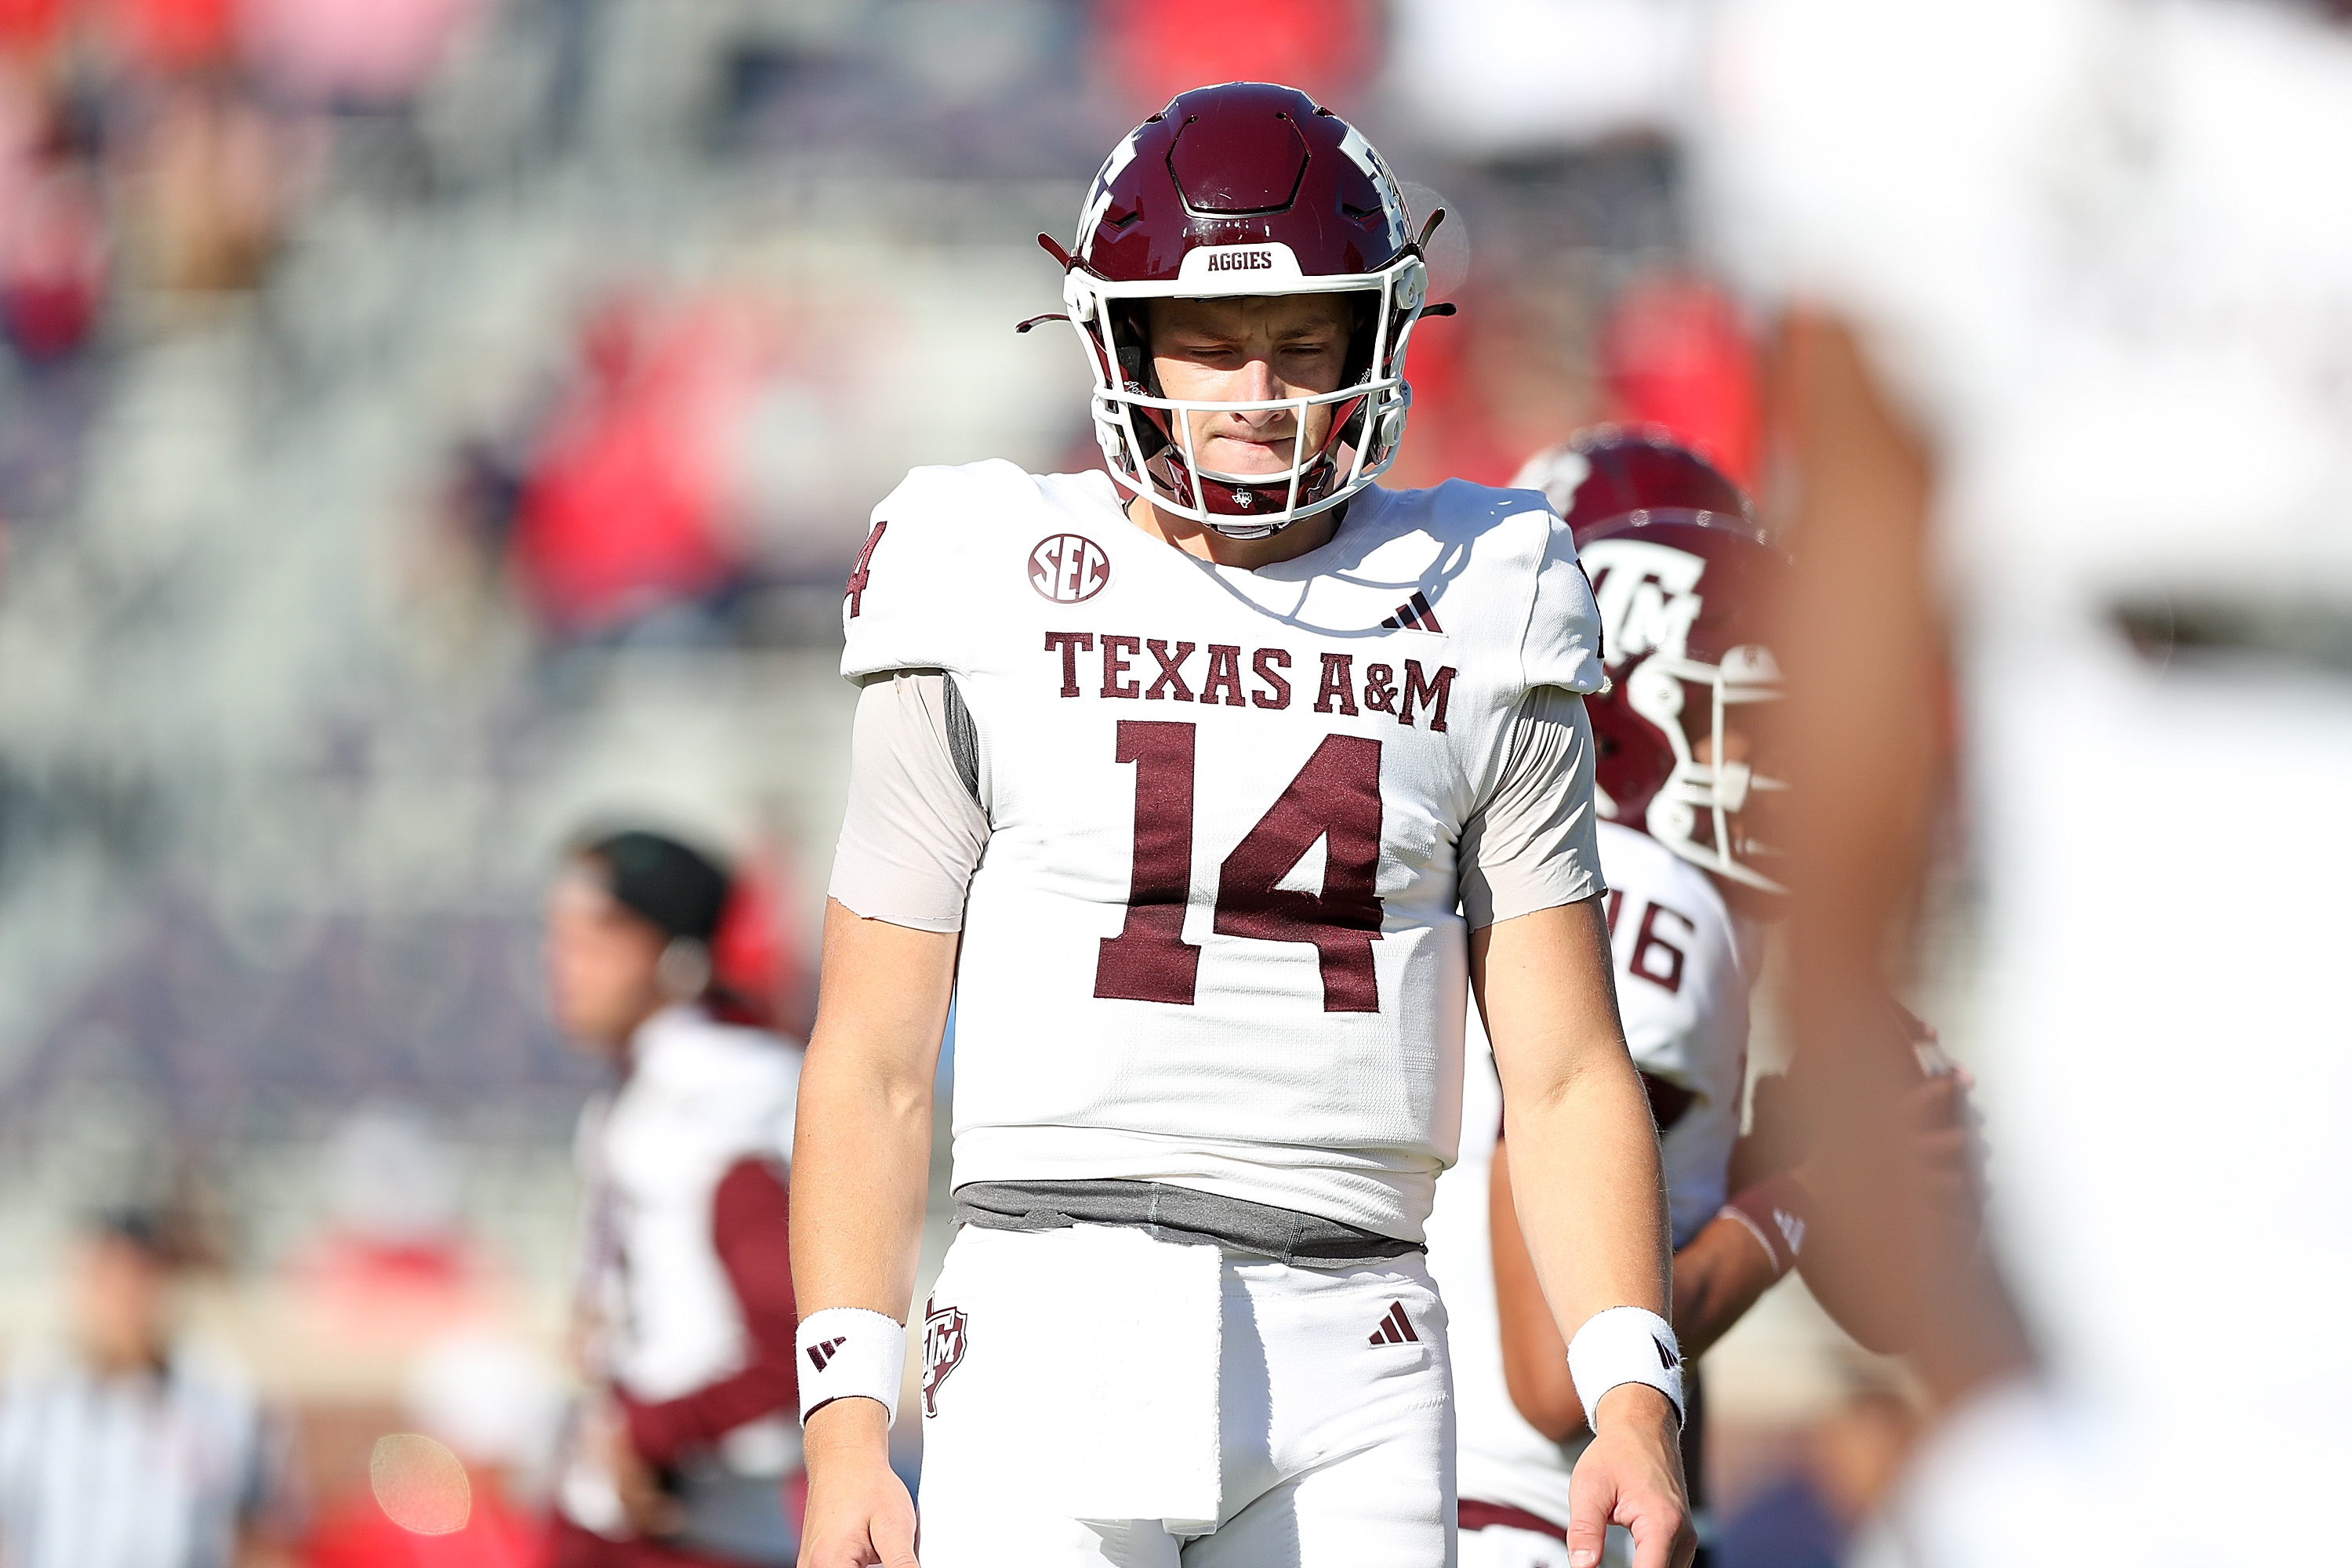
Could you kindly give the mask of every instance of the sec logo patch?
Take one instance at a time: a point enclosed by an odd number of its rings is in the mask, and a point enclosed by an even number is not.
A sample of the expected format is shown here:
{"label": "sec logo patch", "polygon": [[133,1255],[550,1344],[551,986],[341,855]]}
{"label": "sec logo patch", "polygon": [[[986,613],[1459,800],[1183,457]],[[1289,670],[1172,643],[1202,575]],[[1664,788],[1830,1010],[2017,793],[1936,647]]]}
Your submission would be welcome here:
{"label": "sec logo patch", "polygon": [[1108,584],[1110,570],[1108,555],[1099,545],[1081,535],[1062,532],[1042,540],[1032,549],[1027,570],[1032,587],[1043,596],[1056,603],[1072,604],[1090,599]]}

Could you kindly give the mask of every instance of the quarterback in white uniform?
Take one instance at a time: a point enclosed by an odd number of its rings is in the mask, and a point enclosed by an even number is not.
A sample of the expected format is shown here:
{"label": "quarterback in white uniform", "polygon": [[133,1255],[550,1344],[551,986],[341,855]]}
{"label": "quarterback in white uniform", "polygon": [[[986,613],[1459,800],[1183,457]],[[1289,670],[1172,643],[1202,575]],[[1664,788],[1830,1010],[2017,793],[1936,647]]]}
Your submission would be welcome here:
{"label": "quarterback in white uniform", "polygon": [[[2337,830],[2352,751],[2352,34],[2342,5],[2180,0],[1731,0],[1717,8],[1709,228],[1785,337],[1799,582],[1784,638],[1802,779],[1793,840],[1805,871],[1792,935],[1797,1077],[1818,1086],[1820,1205],[1873,1235],[1864,1283],[1912,1331],[1921,1371],[1948,1410],[1895,1513],[1887,1544],[1918,1564],[2250,1564],[2344,1560],[2338,1491],[2352,1463],[2352,1336],[2324,1327],[2352,1271],[2352,1165],[2343,1158],[2352,1068],[2341,890],[2352,878],[2352,837]],[[1958,768],[1982,937],[1983,1017],[1972,1057],[1998,1162],[1988,1218],[2006,1283],[1933,1224],[1877,1128],[1901,1081],[1856,1047],[1845,1000],[1876,975],[1917,896],[1942,781],[1946,659],[1960,693]],[[2318,1332],[2283,1329],[2302,1303],[2318,1304]]]}
{"label": "quarterback in white uniform", "polygon": [[[1532,461],[1520,482],[1541,486],[1575,531],[1601,609],[1609,692],[1588,700],[1599,742],[1600,840],[1622,1017],[1661,1132],[1675,1246],[1674,1321],[1691,1363],[1801,1255],[1809,1206],[1801,1181],[1783,1172],[1743,1172],[1737,1194],[1729,1190],[1740,1135],[1751,988],[1761,957],[1762,921],[1783,897],[1766,819],[1782,782],[1763,754],[1759,712],[1780,696],[1778,669],[1763,640],[1785,562],[1755,533],[1735,489],[1700,458],[1657,433],[1600,428]],[[1473,1568],[1545,1568],[1567,1563],[1572,1467],[1589,1435],[1570,1386],[1551,1373],[1559,1344],[1527,1264],[1503,1149],[1499,1085],[1473,1036],[1461,1163],[1443,1184],[1431,1225],[1431,1260],[1453,1317],[1463,1562]],[[1699,1410],[1695,1366],[1686,1370],[1685,1455],[1696,1480]]]}
{"label": "quarterback in white uniform", "polygon": [[[1062,261],[1108,473],[1037,477],[1003,463],[917,470],[879,508],[845,600],[845,673],[862,683],[848,815],[831,888],[822,1005],[802,1092],[793,1212],[810,1490],[804,1564],[913,1562],[917,1518],[884,1450],[908,1338],[919,1338],[926,1441],[919,1546],[927,1563],[1433,1564],[1453,1560],[1454,1501],[1444,1316],[1420,1252],[1436,1175],[1455,1154],[1465,1007],[1476,995],[1529,1148],[1525,1226],[1599,1435],[1580,1473],[1574,1524],[1594,1557],[1609,1521],[1631,1528],[1645,1568],[1686,1559],[1691,1545],[1675,1436],[1681,1414],[1656,1146],[1612,1000],[1582,694],[1599,687],[1596,611],[1568,531],[1537,495],[1453,484],[1413,493],[1372,489],[1403,430],[1403,348],[1426,300],[1420,241],[1383,163],[1349,126],[1291,89],[1235,83],[1181,95],[1113,151]],[[919,1321],[908,1321],[937,1048],[951,991],[957,1002],[956,1238]]]}

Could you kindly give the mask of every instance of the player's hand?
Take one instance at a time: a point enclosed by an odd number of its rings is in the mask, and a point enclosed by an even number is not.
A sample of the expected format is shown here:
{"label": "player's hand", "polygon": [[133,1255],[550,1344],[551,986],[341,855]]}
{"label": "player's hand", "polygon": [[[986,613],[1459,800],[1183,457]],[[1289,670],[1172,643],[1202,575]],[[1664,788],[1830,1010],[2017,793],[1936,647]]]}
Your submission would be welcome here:
{"label": "player's hand", "polygon": [[1687,1568],[1697,1549],[1680,1455],[1679,1428],[1671,1405],[1663,1394],[1644,1384],[1628,1384],[1611,1390],[1598,1404],[1598,1432],[1575,1466],[1571,1480],[1571,1516],[1567,1534],[1571,1568],[1596,1568],[1601,1562],[1608,1526],[1614,1523],[1631,1531],[1634,1545],[1634,1568]]}
{"label": "player's hand", "polygon": [[1937,1215],[1972,1232],[1978,1223],[1980,1202],[1980,1168],[1975,1132],[1977,1115],[1968,1095],[1973,1081],[1964,1071],[1955,1070],[1924,1079],[1904,1096],[1903,1110],[1911,1137],[1912,1159],[1924,1193]]}
{"label": "player's hand", "polygon": [[812,1414],[803,1435],[809,1488],[798,1564],[805,1568],[915,1568],[916,1512],[910,1495],[888,1465],[888,1430],[884,1407],[873,1399],[849,1396],[825,1405]]}

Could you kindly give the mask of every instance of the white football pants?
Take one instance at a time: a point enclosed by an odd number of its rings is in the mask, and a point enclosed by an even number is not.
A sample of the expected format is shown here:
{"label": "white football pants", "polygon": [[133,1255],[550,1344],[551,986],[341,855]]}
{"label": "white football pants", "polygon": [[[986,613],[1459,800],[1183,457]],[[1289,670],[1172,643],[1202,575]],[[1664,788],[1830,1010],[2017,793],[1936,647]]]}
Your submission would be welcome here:
{"label": "white football pants", "polygon": [[1150,1568],[1453,1568],[1454,1439],[1444,1314],[1421,1253],[1334,1271],[1302,1268],[1212,1247],[1178,1247],[1117,1226],[1007,1233],[967,1226],[956,1237],[923,1315],[925,1437],[919,1550],[925,1568],[1048,1568],[1101,1564]]}

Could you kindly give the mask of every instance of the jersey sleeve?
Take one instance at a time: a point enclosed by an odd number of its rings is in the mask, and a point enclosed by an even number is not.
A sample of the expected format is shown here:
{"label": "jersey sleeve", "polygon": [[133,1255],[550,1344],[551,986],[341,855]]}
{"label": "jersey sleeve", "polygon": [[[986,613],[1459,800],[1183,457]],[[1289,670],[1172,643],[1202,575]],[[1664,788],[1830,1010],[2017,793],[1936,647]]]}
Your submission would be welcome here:
{"label": "jersey sleeve", "polygon": [[1515,716],[1503,776],[1493,795],[1465,827],[1457,854],[1464,913],[1472,928],[1589,898],[1605,890],[1601,873],[1593,805],[1593,750],[1589,721],[1581,698],[1548,685],[1528,693]]}
{"label": "jersey sleeve", "polygon": [[968,719],[963,713],[950,677],[936,670],[903,670],[867,680],[860,693],[853,728],[848,801],[828,891],[835,900],[863,917],[924,931],[945,932],[961,929],[966,890],[990,836]]}
{"label": "jersey sleeve", "polygon": [[1546,510],[1542,517],[1548,531],[1537,563],[1528,619],[1521,643],[1521,677],[1529,688],[1552,688],[1580,694],[1599,691],[1604,683],[1599,615],[1590,582],[1577,556],[1573,537],[1566,523]]}

